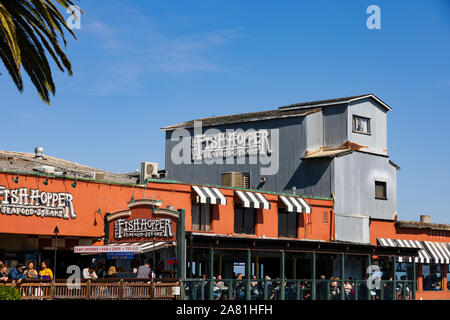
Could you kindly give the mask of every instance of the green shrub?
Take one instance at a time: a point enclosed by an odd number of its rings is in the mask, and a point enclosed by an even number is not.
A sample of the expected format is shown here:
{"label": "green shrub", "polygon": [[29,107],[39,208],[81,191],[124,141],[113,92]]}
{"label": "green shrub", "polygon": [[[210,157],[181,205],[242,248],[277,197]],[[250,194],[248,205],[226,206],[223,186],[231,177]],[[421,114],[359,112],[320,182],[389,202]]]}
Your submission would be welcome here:
{"label": "green shrub", "polygon": [[2,285],[0,285],[0,300],[21,300],[21,295],[19,289],[14,287],[9,287]]}

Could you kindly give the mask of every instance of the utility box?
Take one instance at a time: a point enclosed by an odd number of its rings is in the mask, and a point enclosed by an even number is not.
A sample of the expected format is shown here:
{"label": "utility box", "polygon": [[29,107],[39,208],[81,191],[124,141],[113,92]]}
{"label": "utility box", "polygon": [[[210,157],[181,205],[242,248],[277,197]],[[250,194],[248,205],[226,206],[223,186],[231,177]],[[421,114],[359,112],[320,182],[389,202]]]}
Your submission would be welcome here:
{"label": "utility box", "polygon": [[221,185],[225,186],[229,186],[233,187],[242,188],[242,174],[238,172],[229,172],[225,173],[222,173],[221,176]]}

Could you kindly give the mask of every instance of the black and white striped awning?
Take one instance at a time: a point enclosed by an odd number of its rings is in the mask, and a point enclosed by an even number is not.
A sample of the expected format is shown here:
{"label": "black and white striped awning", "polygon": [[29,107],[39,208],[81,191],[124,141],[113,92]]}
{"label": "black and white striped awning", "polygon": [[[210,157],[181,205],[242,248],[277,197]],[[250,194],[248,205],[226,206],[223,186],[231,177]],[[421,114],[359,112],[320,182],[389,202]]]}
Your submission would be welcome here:
{"label": "black and white striped awning", "polygon": [[287,196],[282,196],[280,195],[279,197],[286,206],[288,212],[309,213],[311,213],[311,209],[309,205],[307,204],[305,200],[299,197]]}
{"label": "black and white striped awning", "polygon": [[218,188],[199,186],[192,186],[192,187],[199,197],[200,203],[211,204],[217,204],[226,205],[226,199],[225,197]]}
{"label": "black and white striped awning", "polygon": [[[450,250],[447,243],[438,242],[420,241],[415,240],[393,239],[382,239],[378,238],[379,245],[392,247],[411,248],[420,248],[419,253],[418,251],[419,256],[414,258],[415,262],[424,263],[431,263],[446,264],[450,263]],[[412,262],[412,257],[399,257],[399,262]]]}
{"label": "black and white striped awning", "polygon": [[241,191],[237,190],[236,192],[239,198],[241,199],[243,207],[249,208],[264,209],[270,209],[270,204],[268,200],[261,193],[257,192]]}
{"label": "black and white striped awning", "polygon": [[447,243],[439,242],[428,242],[427,240],[424,244],[426,248],[433,258],[433,259],[435,263],[448,264],[450,263],[450,251]]}

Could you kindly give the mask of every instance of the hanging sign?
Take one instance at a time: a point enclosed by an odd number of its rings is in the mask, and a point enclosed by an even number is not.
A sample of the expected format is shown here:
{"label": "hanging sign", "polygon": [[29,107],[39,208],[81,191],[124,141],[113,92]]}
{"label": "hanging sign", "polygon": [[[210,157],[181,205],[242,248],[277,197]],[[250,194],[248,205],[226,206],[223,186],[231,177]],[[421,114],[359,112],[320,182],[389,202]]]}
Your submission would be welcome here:
{"label": "hanging sign", "polygon": [[0,186],[0,213],[3,215],[18,215],[27,216],[50,217],[66,219],[76,219],[76,213],[74,212],[73,203],[74,198],[72,194],[64,192],[47,192],[36,189],[21,188],[13,189],[9,189],[3,186]]}
{"label": "hanging sign", "polygon": [[114,225],[114,233],[115,239],[132,238],[148,238],[159,237],[170,238],[174,236],[172,229],[172,220],[167,218],[155,219],[142,219],[138,218],[130,220],[121,219],[117,220]]}

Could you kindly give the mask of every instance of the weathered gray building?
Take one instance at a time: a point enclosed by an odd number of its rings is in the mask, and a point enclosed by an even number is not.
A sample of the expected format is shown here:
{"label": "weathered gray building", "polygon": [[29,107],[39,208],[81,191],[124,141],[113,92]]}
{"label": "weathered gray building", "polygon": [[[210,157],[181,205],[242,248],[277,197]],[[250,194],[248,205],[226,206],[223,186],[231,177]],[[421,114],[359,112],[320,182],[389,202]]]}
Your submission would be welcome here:
{"label": "weathered gray building", "polygon": [[336,240],[369,243],[369,218],[394,219],[397,213],[396,194],[396,165],[389,160],[387,149],[387,112],[392,109],[372,93],[358,96],[294,104],[273,110],[200,119],[165,127],[166,137],[165,166],[168,178],[193,183],[220,185],[222,172],[239,172],[246,178],[247,188],[261,188],[266,190],[315,196],[334,197],[336,218]]}

